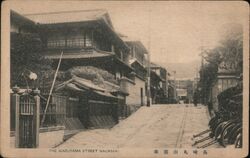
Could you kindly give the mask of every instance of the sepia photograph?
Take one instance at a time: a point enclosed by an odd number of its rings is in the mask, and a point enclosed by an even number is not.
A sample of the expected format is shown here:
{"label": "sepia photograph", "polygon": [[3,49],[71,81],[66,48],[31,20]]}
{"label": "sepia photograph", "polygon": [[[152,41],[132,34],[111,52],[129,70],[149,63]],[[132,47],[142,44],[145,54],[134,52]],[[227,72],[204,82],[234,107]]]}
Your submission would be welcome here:
{"label": "sepia photograph", "polygon": [[249,104],[249,3],[242,1],[79,1],[75,0],[61,1],[52,0],[36,1],[27,0],[21,1],[10,0],[2,3],[1,22],[2,39],[1,44],[1,127],[0,149],[2,157],[185,157],[244,157],[248,156]]}

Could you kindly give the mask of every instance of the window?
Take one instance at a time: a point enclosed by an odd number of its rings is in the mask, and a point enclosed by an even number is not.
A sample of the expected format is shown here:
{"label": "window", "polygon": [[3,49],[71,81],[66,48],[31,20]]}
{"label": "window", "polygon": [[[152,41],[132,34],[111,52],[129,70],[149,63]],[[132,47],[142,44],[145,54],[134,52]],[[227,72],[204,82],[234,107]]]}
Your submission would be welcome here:
{"label": "window", "polygon": [[66,45],[65,40],[63,37],[52,37],[48,39],[47,43],[47,47],[49,48],[64,47],[65,47],[65,43]]}
{"label": "window", "polygon": [[56,33],[51,35],[51,37],[48,37],[47,42],[47,47],[50,48],[59,48],[63,47],[76,48],[90,47],[93,46],[92,37],[91,39],[92,35],[89,33],[83,33],[79,31],[75,31],[67,34],[67,36],[63,34]]}
{"label": "window", "polygon": [[120,79],[122,77],[120,72],[118,70],[115,75],[116,80],[117,79]]}
{"label": "window", "polygon": [[84,35],[73,34],[73,35],[68,36],[67,39],[67,47],[91,47],[92,45],[92,41],[89,35],[86,35],[84,38]]}
{"label": "window", "polygon": [[67,35],[67,47],[84,47],[84,36],[76,32],[71,32],[71,33]]}
{"label": "window", "polygon": [[71,37],[67,38],[67,47],[84,47],[84,38],[82,37]]}
{"label": "window", "polygon": [[86,34],[85,41],[85,46],[87,47],[91,47],[92,46],[92,42],[90,37],[87,35]]}

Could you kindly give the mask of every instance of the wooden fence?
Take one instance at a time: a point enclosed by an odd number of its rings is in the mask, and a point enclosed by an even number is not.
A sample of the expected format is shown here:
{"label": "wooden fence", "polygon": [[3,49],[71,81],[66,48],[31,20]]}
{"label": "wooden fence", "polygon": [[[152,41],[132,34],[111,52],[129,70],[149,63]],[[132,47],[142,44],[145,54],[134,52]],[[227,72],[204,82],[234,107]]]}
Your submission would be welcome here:
{"label": "wooden fence", "polygon": [[43,125],[41,125],[41,118],[43,117],[44,111],[46,104],[46,97],[41,96],[39,90],[35,90],[23,93],[19,93],[19,87],[14,87],[11,95],[11,99],[10,124],[11,124],[10,129],[11,131],[15,131],[15,146],[18,148],[35,148],[39,146],[39,132],[41,127],[60,126],[64,126],[66,114],[66,109],[67,97],[63,96],[56,95],[52,95],[51,100],[46,113],[45,118]]}
{"label": "wooden fence", "polygon": [[[43,124],[41,124],[41,119],[40,122],[41,127],[48,127],[53,126],[64,125],[65,120],[66,116],[66,110],[67,98],[66,96],[62,96],[54,94],[51,97],[51,99],[47,109],[45,119]],[[40,117],[42,118],[43,117],[46,104],[46,101],[48,100],[41,99],[40,113]],[[47,98],[47,96],[44,97]]]}

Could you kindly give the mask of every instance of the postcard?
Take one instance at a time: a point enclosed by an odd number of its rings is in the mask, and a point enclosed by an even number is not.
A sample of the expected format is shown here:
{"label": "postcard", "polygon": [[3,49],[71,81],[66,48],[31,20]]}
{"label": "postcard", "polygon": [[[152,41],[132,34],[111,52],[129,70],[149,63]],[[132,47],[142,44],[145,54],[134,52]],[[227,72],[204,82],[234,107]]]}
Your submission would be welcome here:
{"label": "postcard", "polygon": [[61,1],[53,0],[33,1],[29,0],[21,1],[12,0],[2,2],[1,23],[1,129],[0,149],[2,157],[98,157],[119,157],[123,158],[138,157],[247,157],[249,150],[249,31],[249,3],[242,1],[89,1],[65,0]]}

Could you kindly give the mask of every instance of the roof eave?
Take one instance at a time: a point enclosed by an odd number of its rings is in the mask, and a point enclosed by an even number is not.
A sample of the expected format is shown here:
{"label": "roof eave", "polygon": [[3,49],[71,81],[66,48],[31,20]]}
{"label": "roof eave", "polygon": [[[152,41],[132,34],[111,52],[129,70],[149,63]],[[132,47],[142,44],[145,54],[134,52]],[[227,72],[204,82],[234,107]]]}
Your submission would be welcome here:
{"label": "roof eave", "polygon": [[78,25],[76,26],[87,25],[85,24],[95,22],[98,20],[88,20],[84,21],[78,21],[72,22],[74,21],[70,22],[66,22],[52,23],[41,23],[37,22],[36,24],[40,27],[47,27],[45,28],[50,27],[55,27],[59,26],[61,27],[62,25],[67,26],[74,26]]}
{"label": "roof eave", "polygon": [[120,37],[114,30],[114,29],[109,26],[105,21],[104,19],[99,19],[99,20],[102,25],[103,23],[105,27],[106,25],[106,27],[113,35],[115,39],[116,40],[120,43],[123,48],[123,49],[127,50],[124,52],[129,53],[130,50],[128,46]]}
{"label": "roof eave", "polygon": [[[13,21],[13,20],[18,23],[20,23],[22,25],[35,25],[35,22],[24,16],[12,10],[10,11],[11,13],[10,12],[11,16],[11,21]],[[21,23],[20,22],[21,20]]]}

